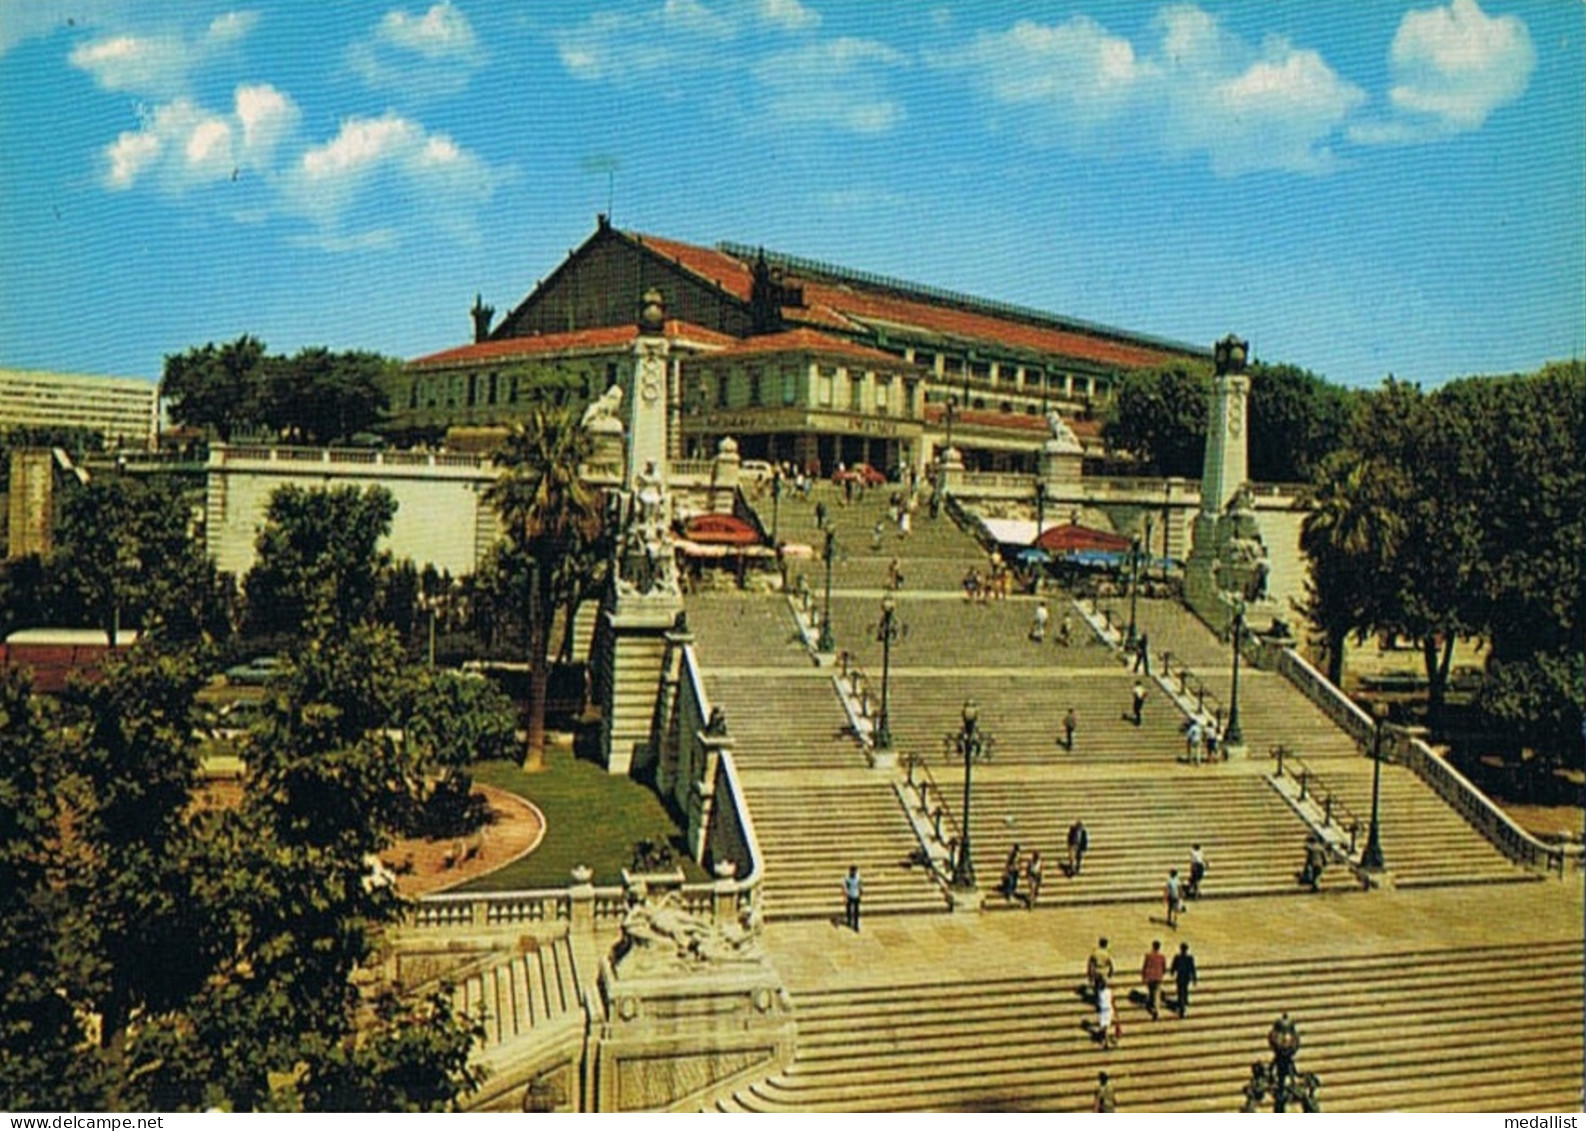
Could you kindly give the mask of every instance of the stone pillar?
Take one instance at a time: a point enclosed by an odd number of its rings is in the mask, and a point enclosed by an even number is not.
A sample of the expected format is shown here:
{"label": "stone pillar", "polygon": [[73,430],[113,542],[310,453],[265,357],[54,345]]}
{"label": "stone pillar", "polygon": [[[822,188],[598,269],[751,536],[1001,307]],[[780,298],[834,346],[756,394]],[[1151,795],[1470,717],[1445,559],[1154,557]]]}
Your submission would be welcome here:
{"label": "stone pillar", "polygon": [[718,514],[732,514],[740,480],[741,461],[737,441],[731,437],[724,437],[718,444],[712,467],[711,494],[711,512]]}
{"label": "stone pillar", "polygon": [[605,625],[598,638],[604,650],[595,660],[600,679],[603,751],[608,772],[628,774],[637,755],[641,763],[653,757],[653,727],[667,643],[665,636],[682,608],[671,528],[673,503],[668,488],[667,428],[668,342],[664,336],[665,310],[660,293],[652,288],[644,294],[636,343],[626,465],[615,572],[603,609]]}
{"label": "stone pillar", "polygon": [[944,493],[950,494],[962,490],[965,472],[961,454],[957,446],[947,448],[942,452],[940,466],[941,488]]}
{"label": "stone pillar", "polygon": [[691,783],[687,815],[688,821],[687,835],[690,854],[697,861],[702,861],[707,843],[714,802],[714,788],[720,752],[732,752],[733,740],[728,734],[713,734],[701,732],[697,739],[702,755],[698,760],[699,777]]}
{"label": "stone pillar", "polygon": [[572,885],[568,888],[570,905],[570,931],[575,935],[592,935],[594,930],[594,887],[592,883],[593,872],[588,866],[578,865],[571,870]]}

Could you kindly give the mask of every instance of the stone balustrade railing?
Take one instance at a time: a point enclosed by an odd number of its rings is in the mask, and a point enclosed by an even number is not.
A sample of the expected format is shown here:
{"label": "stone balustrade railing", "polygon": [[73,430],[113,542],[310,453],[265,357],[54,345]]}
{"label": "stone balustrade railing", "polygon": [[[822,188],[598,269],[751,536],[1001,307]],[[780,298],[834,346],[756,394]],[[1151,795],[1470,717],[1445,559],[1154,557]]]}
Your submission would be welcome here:
{"label": "stone balustrade railing", "polygon": [[[1578,870],[1586,857],[1581,846],[1549,845],[1517,825],[1513,819],[1420,738],[1410,738],[1395,744],[1398,759],[1412,770],[1508,858],[1525,867],[1563,875],[1571,861]],[[1369,715],[1292,648],[1284,648],[1279,657],[1278,670],[1343,729],[1363,745],[1370,743],[1376,723]]]}
{"label": "stone balustrade railing", "polygon": [[312,464],[338,466],[377,466],[391,468],[441,468],[487,473],[492,467],[489,456],[454,452],[388,451],[382,449],[301,447],[265,444],[217,444],[209,447],[209,463],[213,465],[264,464]]}

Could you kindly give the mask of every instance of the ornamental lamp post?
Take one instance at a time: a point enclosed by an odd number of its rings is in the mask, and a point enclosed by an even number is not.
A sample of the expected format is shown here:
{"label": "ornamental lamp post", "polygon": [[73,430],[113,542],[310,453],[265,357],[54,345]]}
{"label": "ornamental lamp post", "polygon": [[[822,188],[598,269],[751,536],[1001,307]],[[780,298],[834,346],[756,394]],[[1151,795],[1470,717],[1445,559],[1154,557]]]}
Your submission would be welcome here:
{"label": "ornamental lamp post", "polygon": [[1240,721],[1238,700],[1240,665],[1244,627],[1245,603],[1241,600],[1236,603],[1233,625],[1233,663],[1228,726],[1223,738],[1225,747],[1242,746],[1244,741]]}
{"label": "ornamental lamp post", "polygon": [[883,665],[880,706],[874,733],[874,743],[877,749],[890,749],[893,743],[889,722],[889,700],[890,654],[893,641],[898,638],[899,630],[896,618],[896,603],[891,593],[886,593],[881,600],[882,617],[877,629],[877,638],[883,647]]}
{"label": "ornamental lamp post", "polygon": [[1217,375],[1237,374],[1245,370],[1248,353],[1248,342],[1231,333],[1214,344],[1214,368]]}
{"label": "ornamental lamp post", "polygon": [[1138,579],[1141,543],[1139,535],[1135,535],[1131,540],[1130,601],[1130,611],[1125,642],[1125,648],[1134,648],[1138,641],[1136,612],[1137,614]]}
{"label": "ornamental lamp post", "polygon": [[771,534],[773,549],[778,545],[780,499],[782,492],[782,476],[781,467],[777,466],[773,470],[771,485],[771,491],[773,502],[773,522]]}
{"label": "ornamental lamp post", "polygon": [[972,766],[976,760],[987,756],[987,741],[978,728],[978,705],[974,699],[965,700],[961,713],[962,728],[956,739],[957,750],[964,762],[964,781],[961,838],[951,884],[955,889],[973,889],[976,885],[971,846],[971,822]]}
{"label": "ornamental lamp post", "polygon": [[945,460],[945,452],[953,449],[953,429],[954,417],[958,402],[956,395],[949,395],[946,402],[945,409],[946,432],[944,454]]}
{"label": "ornamental lamp post", "polygon": [[1377,872],[1384,870],[1385,864],[1380,839],[1380,786],[1383,738],[1388,716],[1388,708],[1386,703],[1379,701],[1373,705],[1374,725],[1372,805],[1367,842],[1362,852],[1361,866],[1368,871]]}
{"label": "ornamental lamp post", "polygon": [[825,577],[824,600],[820,630],[816,649],[820,652],[832,652],[835,648],[835,641],[831,627],[831,608],[833,564],[835,555],[835,527],[829,524],[823,528],[825,538],[822,555],[825,567]]}
{"label": "ornamental lamp post", "polygon": [[1037,543],[1044,528],[1045,507],[1047,494],[1047,485],[1045,480],[1041,477],[1038,469],[1036,487],[1036,526],[1035,539],[1031,541]]}

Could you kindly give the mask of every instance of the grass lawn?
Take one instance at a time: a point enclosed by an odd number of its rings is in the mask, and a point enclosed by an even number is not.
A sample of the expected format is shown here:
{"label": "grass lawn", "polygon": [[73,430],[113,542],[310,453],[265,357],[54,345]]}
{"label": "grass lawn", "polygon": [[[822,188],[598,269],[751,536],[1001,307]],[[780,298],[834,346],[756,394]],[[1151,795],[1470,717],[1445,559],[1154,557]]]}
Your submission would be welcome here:
{"label": "grass lawn", "polygon": [[652,789],[625,776],[609,775],[600,765],[578,758],[566,750],[547,750],[548,770],[528,775],[514,762],[480,762],[473,767],[475,780],[502,788],[527,798],[543,812],[547,827],[542,843],[529,856],[457,889],[461,891],[496,891],[568,885],[572,868],[581,863],[592,868],[596,885],[620,884],[620,870],[631,863],[635,842],[644,839],[669,843],[690,881],[708,878],[687,856],[685,837]]}

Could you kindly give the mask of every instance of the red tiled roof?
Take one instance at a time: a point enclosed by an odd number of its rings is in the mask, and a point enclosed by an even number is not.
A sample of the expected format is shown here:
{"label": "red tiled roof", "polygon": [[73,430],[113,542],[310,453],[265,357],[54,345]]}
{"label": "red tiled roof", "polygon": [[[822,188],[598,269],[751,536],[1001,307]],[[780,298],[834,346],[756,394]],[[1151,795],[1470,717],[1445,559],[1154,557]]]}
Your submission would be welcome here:
{"label": "red tiled roof", "polygon": [[[1045,417],[1026,413],[1009,413],[993,410],[956,408],[954,412],[954,424],[972,425],[1037,432],[1046,432],[1048,428]],[[1100,421],[1066,417],[1066,422],[1081,440],[1099,438],[1103,427]],[[929,424],[940,425],[945,423],[945,406],[939,403],[930,403],[925,406],[924,420]]]}
{"label": "red tiled roof", "polygon": [[[557,333],[533,335],[478,342],[442,351],[413,360],[409,365],[415,368],[428,368],[566,353],[611,351],[630,347],[637,336],[637,326],[628,324]],[[685,322],[670,320],[665,325],[664,335],[672,342],[687,342],[722,348],[737,344],[740,339]]]}
{"label": "red tiled roof", "polygon": [[759,335],[739,340],[716,356],[736,356],[771,353],[813,353],[874,362],[895,367],[909,367],[909,363],[895,355],[805,327],[775,333]]}
{"label": "red tiled roof", "polygon": [[[990,346],[1012,347],[1123,368],[1146,367],[1180,356],[1170,346],[1156,347],[1116,340],[1105,335],[1058,327],[959,306],[949,301],[903,295],[859,280],[839,282],[801,275],[792,268],[784,268],[783,282],[803,289],[804,306],[782,308],[783,317],[790,322],[851,333],[867,330],[866,322],[889,323],[964,342],[983,342]],[[725,252],[646,234],[636,234],[631,237],[709,283],[718,284],[741,301],[749,303],[753,284],[752,264]]]}
{"label": "red tiled roof", "polygon": [[634,233],[633,239],[666,258],[677,261],[684,268],[708,282],[720,285],[747,304],[750,299],[753,279],[752,269],[740,259],[714,249],[700,247],[652,235]]}

